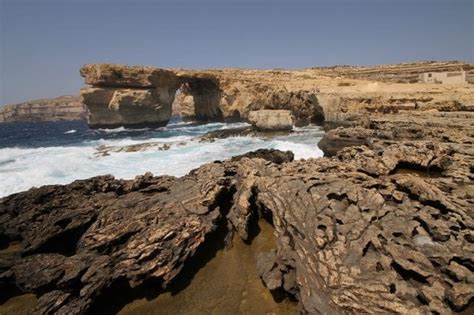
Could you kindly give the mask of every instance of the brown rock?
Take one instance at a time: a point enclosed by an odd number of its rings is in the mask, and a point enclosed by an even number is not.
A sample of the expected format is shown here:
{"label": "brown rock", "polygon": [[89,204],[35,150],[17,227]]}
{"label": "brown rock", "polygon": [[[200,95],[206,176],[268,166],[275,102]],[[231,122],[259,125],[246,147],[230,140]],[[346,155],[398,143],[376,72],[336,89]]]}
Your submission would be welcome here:
{"label": "brown rock", "polygon": [[260,110],[256,111],[251,111],[248,118],[252,125],[258,129],[263,130],[291,130],[293,127],[293,116],[289,110]]}

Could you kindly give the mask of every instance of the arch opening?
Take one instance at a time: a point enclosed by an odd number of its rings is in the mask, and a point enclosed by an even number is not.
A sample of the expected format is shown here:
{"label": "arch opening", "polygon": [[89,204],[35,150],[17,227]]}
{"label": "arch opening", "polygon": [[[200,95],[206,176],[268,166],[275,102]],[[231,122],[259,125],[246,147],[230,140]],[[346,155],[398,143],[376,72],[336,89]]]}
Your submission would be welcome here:
{"label": "arch opening", "polygon": [[221,97],[221,91],[218,84],[215,80],[204,78],[186,78],[176,92],[175,98],[172,107],[172,112],[174,116],[181,116],[182,119],[186,121],[192,120],[199,121],[218,121],[223,120],[223,115],[219,106]]}

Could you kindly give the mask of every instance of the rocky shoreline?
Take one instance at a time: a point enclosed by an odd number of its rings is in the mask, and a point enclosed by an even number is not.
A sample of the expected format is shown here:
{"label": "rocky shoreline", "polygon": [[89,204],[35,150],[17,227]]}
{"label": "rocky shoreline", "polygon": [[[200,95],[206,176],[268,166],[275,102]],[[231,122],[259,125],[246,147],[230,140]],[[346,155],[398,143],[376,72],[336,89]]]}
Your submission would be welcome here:
{"label": "rocky shoreline", "polygon": [[188,261],[220,226],[227,226],[226,239],[234,232],[243,240],[251,242],[255,225],[259,219],[266,219],[272,224],[276,238],[276,250],[260,255],[256,269],[269,290],[281,290],[298,301],[303,313],[434,313],[446,314],[471,310],[474,296],[474,223],[473,216],[474,194],[474,114],[469,112],[412,115],[394,114],[353,119],[352,126],[329,130],[321,146],[332,157],[294,161],[290,153],[268,151],[204,165],[181,178],[146,174],[129,181],[102,176],[61,186],[45,186],[3,198],[0,203],[0,233],[4,248],[13,242],[21,242],[21,250],[0,257],[2,293],[17,287],[23,292],[34,292],[38,297],[34,313],[82,314],[93,308],[98,300],[120,281],[133,289],[152,282],[166,289]]}
{"label": "rocky shoreline", "polygon": [[[217,242],[230,246],[236,237],[251,245],[259,236],[259,222],[265,221],[271,224],[275,245],[258,253],[254,270],[276,298],[295,301],[301,313],[316,314],[366,313],[431,314],[473,313],[474,309],[474,112],[470,111],[473,88],[466,88],[455,103],[442,103],[451,96],[442,93],[422,104],[407,106],[406,100],[399,104],[387,93],[373,102],[340,95],[324,104],[324,94],[317,97],[325,118],[326,133],[319,145],[326,155],[322,159],[294,160],[291,152],[260,150],[226,160],[205,164],[182,177],[142,175],[132,180],[120,180],[108,175],[77,181],[67,185],[43,186],[0,199],[0,291],[10,293],[1,297],[0,304],[16,296],[33,293],[35,297],[31,312],[37,314],[71,314],[94,313],[105,302],[111,312],[119,311],[124,304],[109,298],[124,290],[134,296],[145,287],[155,287],[162,293],[171,289],[191,264],[204,265],[214,258],[200,255],[210,243]],[[224,132],[203,137],[203,142],[228,135]],[[110,72],[96,76],[98,84],[110,77]],[[126,76],[120,75],[121,84],[133,85]],[[292,114],[297,120],[301,113],[293,110]],[[254,133],[247,129],[233,132]]]}

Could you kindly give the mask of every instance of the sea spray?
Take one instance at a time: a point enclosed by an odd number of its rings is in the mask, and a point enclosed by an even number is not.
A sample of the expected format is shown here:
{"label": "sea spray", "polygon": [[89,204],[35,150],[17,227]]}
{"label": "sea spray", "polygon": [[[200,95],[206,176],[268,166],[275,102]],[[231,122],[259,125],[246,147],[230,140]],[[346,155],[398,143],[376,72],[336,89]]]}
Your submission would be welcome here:
{"label": "sea spray", "polygon": [[[19,132],[0,130],[4,136],[0,145],[0,197],[31,188],[49,184],[66,184],[78,179],[82,179],[105,174],[111,174],[118,178],[130,179],[149,171],[156,175],[168,175],[181,176],[205,163],[227,159],[233,156],[262,148],[270,148],[293,151],[296,159],[322,156],[322,152],[318,149],[317,144],[323,133],[321,128],[312,126],[297,129],[291,134],[268,139],[246,136],[236,136],[210,141],[201,141],[200,137],[211,131],[245,127],[249,125],[242,123],[227,124],[221,123],[198,124],[179,122],[172,122],[169,126],[158,129],[150,129],[130,130],[122,128],[111,130],[91,130],[85,125],[64,122],[49,124],[40,123],[23,125],[10,124],[10,129],[20,128]],[[75,133],[65,133],[74,129]]]}

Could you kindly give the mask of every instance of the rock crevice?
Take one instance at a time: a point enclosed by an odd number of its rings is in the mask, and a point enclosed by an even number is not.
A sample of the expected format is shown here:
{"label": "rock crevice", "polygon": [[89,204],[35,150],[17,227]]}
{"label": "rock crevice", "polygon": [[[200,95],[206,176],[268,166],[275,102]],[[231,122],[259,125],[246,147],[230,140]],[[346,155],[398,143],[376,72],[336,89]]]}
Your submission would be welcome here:
{"label": "rock crevice", "polygon": [[[284,292],[299,301],[306,313],[368,312],[423,313],[433,312],[444,313],[459,312],[471,306],[474,290],[472,232],[473,176],[468,163],[473,158],[464,145],[423,140],[374,145],[370,147],[349,147],[340,149],[334,157],[303,161],[291,161],[292,157],[276,152],[262,152],[236,158],[232,161],[217,162],[204,165],[181,178],[142,176],[131,181],[117,180],[109,176],[92,178],[63,186],[46,186],[3,198],[0,204],[1,235],[5,238],[22,240],[21,254],[0,259],[2,284],[16,284],[23,292],[34,292],[39,295],[36,313],[82,313],[90,309],[98,297],[122,280],[133,289],[153,279],[166,289],[181,271],[184,265],[220,226],[230,226],[243,240],[252,241],[252,227],[258,218],[269,217],[277,240],[277,249],[262,253],[255,267],[270,290]],[[61,238],[75,243],[74,252],[66,254],[44,245],[76,227],[86,227],[78,241]],[[403,161],[422,166],[439,165],[439,177],[430,177],[411,172],[393,172]]]}

